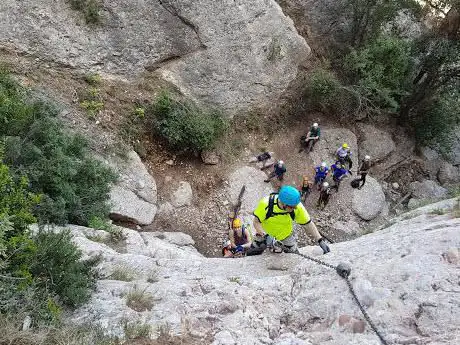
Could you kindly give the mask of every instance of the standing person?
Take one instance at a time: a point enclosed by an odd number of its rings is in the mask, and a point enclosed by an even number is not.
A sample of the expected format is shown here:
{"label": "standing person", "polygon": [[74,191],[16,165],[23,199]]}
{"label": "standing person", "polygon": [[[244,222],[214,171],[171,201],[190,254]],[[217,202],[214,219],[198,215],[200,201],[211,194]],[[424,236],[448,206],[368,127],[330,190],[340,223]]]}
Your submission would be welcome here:
{"label": "standing person", "polygon": [[307,149],[307,153],[309,153],[309,151],[313,151],[313,149],[317,141],[319,141],[321,135],[321,131],[319,126],[318,123],[313,123],[313,124],[310,128],[309,132],[304,136],[301,137],[301,143],[302,147],[299,151],[299,153],[303,151],[305,147]]}
{"label": "standing person", "polygon": [[229,231],[228,235],[229,239],[226,244],[222,250],[223,257],[232,257],[237,254],[244,255],[245,251],[251,246],[251,237],[248,230],[242,223],[241,218],[235,218],[232,223],[232,227]]}
{"label": "standing person", "polygon": [[274,156],[274,152],[270,152],[266,151],[257,156],[250,159],[249,161],[250,163],[261,162],[263,163],[261,170],[263,170],[267,168],[274,163],[270,159]]}
{"label": "standing person", "polygon": [[333,179],[336,183],[335,186],[337,190],[338,191],[340,183],[344,177],[345,178],[349,173],[351,176],[351,171],[346,169],[344,165],[339,161],[336,162],[336,163],[331,166],[332,173],[333,177]]}
{"label": "standing person", "polygon": [[274,167],[273,171],[272,171],[264,182],[270,182],[271,179],[276,176],[279,181],[282,181],[286,172],[286,168],[284,162],[281,160],[279,160],[274,166]]}
{"label": "standing person", "polygon": [[327,244],[318,231],[305,208],[300,202],[300,192],[295,188],[289,185],[285,185],[280,188],[279,193],[273,193],[259,201],[257,206],[253,213],[254,217],[254,226],[256,233],[256,237],[254,243],[256,247],[261,248],[269,242],[273,242],[280,243],[282,250],[289,253],[298,253],[297,242],[296,238],[293,232],[293,221],[300,225],[304,225],[306,229],[313,237],[318,244],[322,249],[324,254],[328,253],[330,250]]}
{"label": "standing person", "polygon": [[358,173],[356,174],[360,174],[360,178],[359,181],[362,181],[362,185],[359,186],[358,189],[361,189],[364,185],[366,181],[366,177],[369,172],[371,165],[370,156],[368,155],[366,155],[362,161],[358,169]]}
{"label": "standing person", "polygon": [[322,162],[320,165],[315,168],[315,185],[317,185],[318,189],[318,191],[321,187],[322,182],[326,179],[327,175],[328,175],[329,169],[327,166],[326,162]]}
{"label": "standing person", "polygon": [[318,200],[316,206],[322,210],[327,206],[330,197],[333,192],[332,190],[336,187],[334,186],[330,187],[328,182],[323,182],[322,187],[321,185],[320,195]]}
{"label": "standing person", "polygon": [[302,179],[302,183],[300,187],[301,197],[302,201],[305,202],[306,200],[306,199],[311,192],[312,188],[312,184],[310,181],[309,177],[306,175],[304,175]]}
{"label": "standing person", "polygon": [[352,153],[347,143],[343,143],[341,147],[336,151],[336,155],[339,162],[343,164],[346,163],[348,163],[348,169],[351,170],[352,168],[352,163],[353,165],[351,158]]}

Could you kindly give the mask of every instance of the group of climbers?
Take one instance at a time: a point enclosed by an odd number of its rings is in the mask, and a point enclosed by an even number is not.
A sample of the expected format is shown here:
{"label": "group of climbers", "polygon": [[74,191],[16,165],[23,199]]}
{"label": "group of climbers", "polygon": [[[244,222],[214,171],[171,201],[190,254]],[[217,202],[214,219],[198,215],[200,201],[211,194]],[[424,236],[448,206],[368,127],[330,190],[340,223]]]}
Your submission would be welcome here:
{"label": "group of climbers", "polygon": [[[229,239],[223,250],[223,255],[228,257],[261,254],[267,247],[276,252],[298,253],[296,237],[293,232],[293,226],[294,222],[305,227],[325,253],[329,252],[329,247],[316,228],[303,204],[311,193],[314,185],[319,192],[319,198],[316,204],[318,208],[324,209],[328,203],[331,195],[339,190],[340,183],[347,176],[352,175],[351,169],[353,165],[351,157],[352,153],[348,144],[344,143],[335,151],[336,162],[329,167],[323,162],[315,168],[314,184],[306,174],[304,175],[299,189],[288,185],[281,186],[278,193],[273,193],[259,201],[253,213],[254,218],[253,223],[256,237],[252,240],[252,233],[242,222],[239,218],[233,219],[229,233]],[[282,182],[287,169],[283,160],[273,161],[273,152],[265,152],[250,160],[253,162],[263,162],[261,171],[273,166],[273,169],[264,181],[268,182],[275,177]],[[314,123],[310,128],[307,134],[301,137],[301,152],[305,150],[309,153],[320,139],[321,131],[318,123]],[[366,155],[360,164],[358,170],[359,179],[353,180],[359,185],[353,187],[360,189],[364,186],[371,165],[370,156]],[[326,181],[330,171],[334,185]]]}

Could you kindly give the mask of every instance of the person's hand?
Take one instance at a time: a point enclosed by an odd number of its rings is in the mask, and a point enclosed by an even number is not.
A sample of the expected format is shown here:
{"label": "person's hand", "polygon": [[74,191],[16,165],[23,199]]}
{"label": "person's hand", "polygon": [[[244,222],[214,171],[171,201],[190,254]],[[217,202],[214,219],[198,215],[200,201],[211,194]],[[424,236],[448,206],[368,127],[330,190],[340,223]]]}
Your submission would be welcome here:
{"label": "person's hand", "polygon": [[244,250],[243,246],[242,245],[238,245],[237,247],[236,245],[236,251],[239,252],[243,252]]}
{"label": "person's hand", "polygon": [[318,241],[319,246],[320,246],[323,251],[323,254],[328,254],[326,253],[330,252],[329,246],[327,245],[326,241],[322,238],[321,237]]}

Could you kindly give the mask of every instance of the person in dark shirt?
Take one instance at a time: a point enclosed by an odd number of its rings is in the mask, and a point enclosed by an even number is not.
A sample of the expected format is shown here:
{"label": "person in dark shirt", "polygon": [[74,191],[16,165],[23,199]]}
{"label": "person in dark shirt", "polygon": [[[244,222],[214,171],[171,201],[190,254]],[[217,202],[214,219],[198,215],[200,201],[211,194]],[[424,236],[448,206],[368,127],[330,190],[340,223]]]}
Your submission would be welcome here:
{"label": "person in dark shirt", "polygon": [[264,182],[270,182],[270,180],[276,176],[279,181],[282,181],[286,172],[286,168],[284,162],[281,160],[279,160],[274,166],[274,167],[273,171],[272,171]]}
{"label": "person in dark shirt", "polygon": [[371,165],[370,156],[368,155],[366,155],[363,160],[362,160],[358,170],[358,174],[360,175],[360,183],[362,180],[362,184],[357,188],[360,189],[364,186],[364,185],[366,181],[366,177],[369,172]]}

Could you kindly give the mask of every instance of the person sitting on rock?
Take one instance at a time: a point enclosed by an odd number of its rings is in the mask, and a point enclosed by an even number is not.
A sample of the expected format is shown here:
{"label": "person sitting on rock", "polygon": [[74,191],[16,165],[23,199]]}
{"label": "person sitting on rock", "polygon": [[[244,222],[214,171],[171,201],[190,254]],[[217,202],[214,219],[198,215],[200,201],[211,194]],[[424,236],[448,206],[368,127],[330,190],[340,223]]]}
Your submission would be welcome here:
{"label": "person sitting on rock", "polygon": [[343,143],[341,147],[336,151],[337,160],[342,164],[348,163],[348,169],[351,170],[352,168],[352,163],[353,165],[351,158],[352,152],[351,152],[348,144],[347,143]]}
{"label": "person sitting on rock", "polygon": [[302,179],[302,183],[300,187],[301,196],[301,200],[305,203],[306,199],[311,192],[312,188],[312,184],[308,176],[306,175],[304,175]]}
{"label": "person sitting on rock", "polygon": [[286,168],[284,162],[281,160],[280,160],[274,165],[274,169],[264,181],[264,182],[269,183],[272,178],[276,176],[279,181],[282,181],[286,172]]}
{"label": "person sitting on rock", "polygon": [[242,222],[240,218],[235,218],[232,223],[232,227],[229,231],[228,236],[229,238],[222,250],[223,257],[229,257],[240,256],[244,255],[245,251],[251,246],[251,236],[248,229]]}
{"label": "person sitting on rock", "polygon": [[344,165],[339,161],[336,162],[336,163],[331,166],[332,174],[334,182],[338,192],[338,190],[340,183],[344,177],[345,178],[348,174],[352,174],[350,170],[346,169]]}
{"label": "person sitting on rock", "polygon": [[262,162],[263,164],[261,170],[263,170],[273,165],[273,161],[271,160],[274,155],[274,152],[270,152],[266,151],[257,156],[250,159],[249,163]]}
{"label": "person sitting on rock", "polygon": [[326,162],[322,162],[319,166],[315,168],[315,185],[317,185],[318,189],[318,191],[321,187],[322,182],[326,179],[327,175],[328,175],[329,169],[327,166]]}
{"label": "person sitting on rock", "polygon": [[359,178],[360,183],[362,180],[362,184],[357,188],[360,189],[364,186],[364,185],[366,181],[366,177],[369,172],[371,165],[370,156],[368,155],[366,155],[362,161],[358,169],[358,174],[360,174],[360,180]]}
{"label": "person sitting on rock", "polygon": [[299,149],[299,153],[306,149],[308,155],[309,151],[313,151],[313,149],[317,141],[319,141],[321,135],[321,131],[319,126],[318,123],[313,123],[313,124],[308,133],[305,135],[301,137],[301,149]]}

